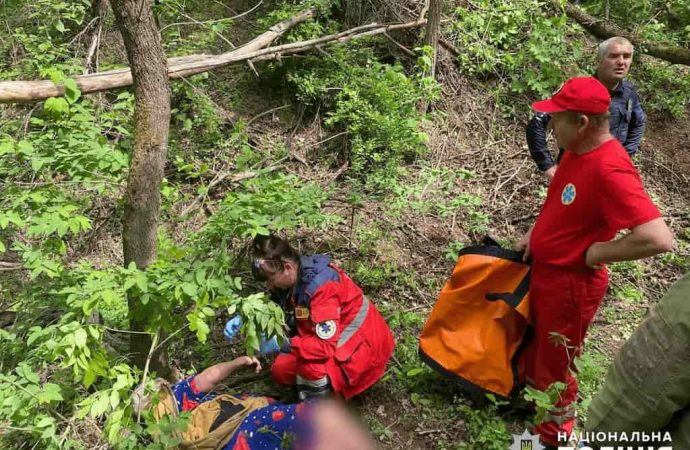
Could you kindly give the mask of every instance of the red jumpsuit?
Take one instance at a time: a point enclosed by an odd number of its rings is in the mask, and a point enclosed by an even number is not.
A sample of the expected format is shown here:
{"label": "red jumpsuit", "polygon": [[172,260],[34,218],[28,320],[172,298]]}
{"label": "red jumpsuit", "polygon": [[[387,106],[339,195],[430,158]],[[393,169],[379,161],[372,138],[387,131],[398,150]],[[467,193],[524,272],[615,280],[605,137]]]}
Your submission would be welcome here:
{"label": "red jumpsuit", "polygon": [[548,191],[546,200],[532,232],[530,247],[533,257],[533,265],[530,286],[530,312],[535,334],[527,346],[520,361],[521,373],[528,384],[540,390],[546,390],[554,381],[567,384],[555,407],[535,430],[546,444],[558,445],[558,433],[566,433],[569,437],[574,425],[574,402],[577,397],[574,358],[579,355],[586,332],[607,290],[608,276],[606,269],[594,270],[585,264],[585,252],[595,242],[605,242],[613,239],[619,230],[629,229],[660,217],[660,213],[646,193],[639,175],[628,155],[617,140],[611,139],[592,151],[581,155],[566,151]]}
{"label": "red jumpsuit", "polygon": [[283,384],[305,384],[317,386],[329,381],[333,390],[348,399],[364,391],[381,378],[394,349],[394,341],[392,333],[385,321],[372,302],[363,296],[362,290],[340,269],[330,264],[330,258],[324,255],[302,256],[300,263],[300,277],[293,292],[295,304],[295,317],[297,324],[297,335],[290,340],[291,352],[279,354],[271,369],[274,379]]}

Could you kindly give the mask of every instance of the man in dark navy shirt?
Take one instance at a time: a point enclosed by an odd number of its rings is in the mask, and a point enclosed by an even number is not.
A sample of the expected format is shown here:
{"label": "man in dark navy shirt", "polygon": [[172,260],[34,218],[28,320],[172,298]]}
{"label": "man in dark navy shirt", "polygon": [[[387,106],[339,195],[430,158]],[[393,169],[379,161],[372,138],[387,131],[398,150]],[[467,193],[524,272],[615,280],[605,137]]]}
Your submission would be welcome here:
{"label": "man in dark navy shirt", "polygon": [[[623,78],[628,74],[632,62],[633,46],[627,39],[620,37],[613,37],[601,43],[598,49],[598,67],[595,75],[608,89],[611,97],[609,122],[611,134],[618,139],[631,156],[637,152],[644,132],[646,116],[641,106],[639,97],[633,86]],[[562,150],[555,162],[549,150],[547,144],[547,127],[551,118],[550,114],[537,112],[527,125],[527,143],[532,158],[536,163],[539,169],[544,172],[549,180],[553,179]]]}

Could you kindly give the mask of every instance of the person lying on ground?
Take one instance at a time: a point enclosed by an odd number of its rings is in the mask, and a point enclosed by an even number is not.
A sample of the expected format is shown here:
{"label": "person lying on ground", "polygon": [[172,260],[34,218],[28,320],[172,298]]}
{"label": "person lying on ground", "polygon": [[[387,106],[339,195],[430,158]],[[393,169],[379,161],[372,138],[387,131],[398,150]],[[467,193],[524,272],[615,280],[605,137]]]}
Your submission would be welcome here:
{"label": "person lying on ground", "polygon": [[144,411],[152,412],[154,420],[161,421],[165,415],[176,417],[183,413],[189,414],[187,428],[176,436],[183,441],[178,448],[212,448],[222,450],[261,450],[272,449],[325,450],[375,449],[376,445],[360,424],[334,400],[313,400],[296,404],[282,404],[266,396],[245,394],[233,395],[214,392],[235,370],[245,367],[253,367],[257,374],[261,369],[261,364],[256,357],[242,356],[230,361],[214,365],[195,375],[171,385],[161,379],[156,380],[156,395],[147,395],[141,385],[136,388],[132,398],[135,413],[140,414]]}

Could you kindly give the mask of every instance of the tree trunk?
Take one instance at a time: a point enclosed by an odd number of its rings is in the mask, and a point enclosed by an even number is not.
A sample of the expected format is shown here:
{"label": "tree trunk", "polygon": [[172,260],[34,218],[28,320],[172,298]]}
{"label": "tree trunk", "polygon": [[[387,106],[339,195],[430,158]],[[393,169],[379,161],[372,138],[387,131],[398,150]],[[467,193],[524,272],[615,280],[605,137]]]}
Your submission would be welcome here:
{"label": "tree trunk", "polygon": [[[441,18],[442,0],[429,0],[428,7],[428,18],[425,33],[425,45],[431,47],[432,51],[431,58],[431,63],[428,74],[431,78],[435,78],[440,36],[440,24]],[[423,100],[419,106],[419,111],[424,115],[429,109],[429,104],[427,100]]]}
{"label": "tree trunk", "polygon": [[[124,203],[123,234],[124,263],[127,267],[133,261],[139,269],[144,270],[157,258],[157,232],[160,209],[160,191],[167,148],[170,117],[170,94],[165,56],[152,11],[153,0],[111,0],[112,8],[125,45],[132,74],[135,97],[134,124],[134,146]],[[130,340],[130,348],[135,366],[144,367],[151,344],[151,337],[146,334],[133,334]],[[128,297],[130,331],[145,331],[146,319],[140,313],[140,298],[130,290]],[[171,371],[164,351],[155,353],[150,366],[165,378]]]}
{"label": "tree trunk", "polygon": [[[577,22],[589,32],[599,39],[605,39],[616,36],[620,36],[624,37],[634,44],[640,51],[648,55],[676,64],[681,64],[690,66],[690,49],[681,47],[677,47],[667,46],[644,40],[621,28],[615,24],[604,20],[598,19],[585,13],[579,8],[566,2],[565,7],[566,14]],[[562,6],[558,0],[550,0],[553,7],[562,12]]]}
{"label": "tree trunk", "polygon": [[435,76],[440,34],[440,27],[442,3],[442,0],[430,0],[428,20],[427,22],[425,40],[425,44],[429,46],[433,49],[432,61],[430,75],[433,79]]}

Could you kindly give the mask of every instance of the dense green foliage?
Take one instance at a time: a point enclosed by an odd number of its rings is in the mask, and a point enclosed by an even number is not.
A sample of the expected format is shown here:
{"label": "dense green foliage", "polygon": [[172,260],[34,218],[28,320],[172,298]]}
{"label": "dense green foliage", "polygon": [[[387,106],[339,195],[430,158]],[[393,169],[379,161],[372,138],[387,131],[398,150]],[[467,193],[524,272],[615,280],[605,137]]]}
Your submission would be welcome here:
{"label": "dense green foliage", "polygon": [[418,73],[412,76],[406,75],[401,64],[389,65],[378,62],[369,42],[361,45],[335,48],[328,58],[318,57],[306,58],[286,76],[294,89],[297,100],[313,108],[324,108],[326,113],[325,125],[335,133],[343,133],[347,138],[347,152],[353,173],[366,175],[373,172],[380,177],[390,177],[402,162],[420,154],[425,150],[426,135],[419,131],[419,121],[416,110],[421,99],[433,99],[438,94],[435,82],[423,76],[425,68],[424,55],[420,57],[421,66]]}
{"label": "dense green foliage", "polygon": [[[596,66],[596,48],[578,35],[582,29],[567,18],[564,12],[546,15],[547,3],[542,0],[518,0],[507,2],[492,0],[482,0],[455,9],[453,21],[448,25],[448,33],[461,52],[457,62],[466,73],[496,80],[501,91],[499,102],[510,111],[516,112],[512,95],[528,94],[538,97],[548,96],[569,77],[593,73]],[[641,37],[654,42],[665,42],[670,45],[687,46],[690,33],[688,6],[683,2],[634,2],[612,2],[611,17],[624,19],[620,24],[630,28]],[[659,61],[639,58],[639,49],[630,75],[643,95],[645,109],[670,113],[677,117],[683,116],[690,99],[690,80],[688,68]],[[582,5],[597,17],[602,17],[605,1],[589,1]]]}

